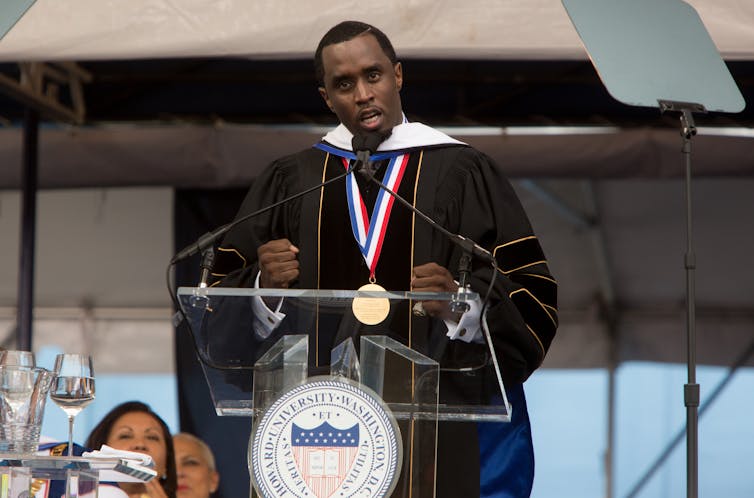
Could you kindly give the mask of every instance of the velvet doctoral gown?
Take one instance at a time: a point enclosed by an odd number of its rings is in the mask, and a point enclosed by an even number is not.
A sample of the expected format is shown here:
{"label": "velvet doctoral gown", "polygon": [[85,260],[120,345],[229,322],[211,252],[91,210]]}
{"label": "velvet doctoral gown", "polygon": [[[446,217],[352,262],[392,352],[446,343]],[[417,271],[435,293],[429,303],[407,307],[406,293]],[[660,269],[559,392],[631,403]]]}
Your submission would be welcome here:
{"label": "velvet doctoral gown", "polygon": [[[399,153],[408,155],[405,171],[396,192],[451,232],[465,236],[493,253],[499,267],[485,315],[506,386],[520,391],[520,384],[541,364],[557,327],[556,283],[550,275],[543,252],[512,187],[496,165],[487,156],[464,144],[450,143],[378,152],[376,178],[382,179],[389,159]],[[241,223],[228,233],[219,249],[214,272],[224,286],[252,287],[258,273],[257,248],[269,240],[286,238],[299,248],[300,275],[294,287],[314,289],[356,289],[368,282],[371,274],[352,232],[345,180],[340,180]],[[441,401],[491,402],[496,390],[486,345],[448,339],[443,321],[413,315],[408,307],[395,315],[388,332],[398,340],[438,361],[444,370],[440,378]],[[374,274],[377,283],[390,291],[409,290],[412,267],[435,261],[456,274],[462,252],[444,236],[401,204],[394,201]],[[313,148],[277,160],[255,181],[238,213],[240,217],[344,173],[352,153],[324,141]],[[475,423],[440,423],[438,447],[437,496],[479,496],[479,448]],[[313,367],[326,367],[332,347],[339,341],[341,332],[318,329],[310,340]],[[471,289],[484,298],[494,271],[489,264],[474,260],[470,277]],[[354,173],[367,210],[371,211],[380,188]],[[528,418],[519,418],[526,426],[523,445],[531,453]],[[352,335],[375,333],[368,326]],[[509,472],[519,473],[514,455]],[[525,409],[524,399],[512,410]]]}

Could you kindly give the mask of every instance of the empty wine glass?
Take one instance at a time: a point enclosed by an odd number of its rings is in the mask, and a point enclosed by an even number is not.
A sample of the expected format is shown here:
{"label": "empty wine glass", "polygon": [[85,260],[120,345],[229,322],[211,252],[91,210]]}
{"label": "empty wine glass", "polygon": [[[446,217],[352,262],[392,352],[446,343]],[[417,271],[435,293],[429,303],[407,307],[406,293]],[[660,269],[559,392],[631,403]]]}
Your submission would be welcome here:
{"label": "empty wine glass", "polygon": [[90,356],[77,354],[60,354],[56,356],[54,372],[56,377],[50,392],[50,397],[68,416],[69,425],[68,456],[73,456],[73,426],[75,416],[86,406],[94,400],[95,392],[94,371],[92,365],[92,360]]}

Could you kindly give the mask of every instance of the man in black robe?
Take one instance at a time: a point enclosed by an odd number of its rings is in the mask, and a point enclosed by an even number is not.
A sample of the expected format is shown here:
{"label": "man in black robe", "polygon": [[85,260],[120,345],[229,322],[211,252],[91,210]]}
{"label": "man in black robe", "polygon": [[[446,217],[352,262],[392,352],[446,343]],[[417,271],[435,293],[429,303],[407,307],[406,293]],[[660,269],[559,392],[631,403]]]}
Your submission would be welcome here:
{"label": "man in black robe", "polygon": [[[492,253],[498,268],[473,259],[468,281],[472,290],[484,296],[496,272],[484,317],[477,301],[466,314],[451,313],[447,302],[425,301],[422,309],[405,311],[397,339],[439,361],[444,373],[441,378],[441,402],[468,398],[492,403],[489,386],[494,383],[481,326],[487,324],[513,409],[511,424],[440,423],[438,447],[437,496],[529,496],[533,478],[533,458],[528,417],[521,383],[542,363],[557,326],[556,283],[549,273],[543,252],[513,189],[498,168],[486,155],[430,127],[406,121],[401,104],[402,68],[387,37],[380,30],[362,23],[348,21],[335,26],[323,37],[315,54],[315,67],[323,99],[342,123],[312,148],[277,160],[256,180],[239,211],[238,218],[344,173],[356,156],[351,149],[353,136],[376,132],[386,137],[373,156],[374,176],[448,230],[472,240]],[[398,204],[365,176],[351,173],[347,180],[333,183],[238,225],[224,238],[214,269],[226,285],[271,288],[356,289],[373,281],[386,289],[425,292],[456,292],[459,264],[463,251],[405,207]],[[316,338],[315,368],[325,365],[336,339],[332,334]],[[280,319],[279,310],[261,305],[269,320],[259,320],[261,327]]]}

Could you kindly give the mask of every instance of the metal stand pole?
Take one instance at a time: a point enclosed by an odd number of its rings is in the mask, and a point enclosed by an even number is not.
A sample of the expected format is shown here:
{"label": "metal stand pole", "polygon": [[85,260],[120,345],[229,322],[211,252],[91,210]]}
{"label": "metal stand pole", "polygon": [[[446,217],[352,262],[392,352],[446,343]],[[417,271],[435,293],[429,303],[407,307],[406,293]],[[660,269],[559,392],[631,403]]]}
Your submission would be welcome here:
{"label": "metal stand pole", "polygon": [[698,409],[700,402],[700,388],[696,381],[696,346],[695,313],[695,277],[696,261],[692,241],[691,158],[691,137],[696,134],[693,117],[689,109],[684,108],[681,115],[683,146],[682,150],[685,160],[685,168],[687,231],[687,250],[685,260],[687,300],[687,333],[688,381],[684,388],[684,399],[687,415],[687,498],[697,498],[698,494]]}
{"label": "metal stand pole", "polygon": [[691,138],[697,133],[692,112],[707,112],[703,105],[694,103],[659,100],[661,112],[674,111],[680,112],[681,135],[683,140],[682,152],[685,160],[686,229],[687,235],[687,244],[684,264],[686,272],[687,320],[687,358],[688,380],[684,387],[684,401],[686,409],[687,469],[687,498],[697,498],[698,494],[698,410],[700,402],[700,388],[696,381],[695,279],[696,259],[693,247],[691,177]]}

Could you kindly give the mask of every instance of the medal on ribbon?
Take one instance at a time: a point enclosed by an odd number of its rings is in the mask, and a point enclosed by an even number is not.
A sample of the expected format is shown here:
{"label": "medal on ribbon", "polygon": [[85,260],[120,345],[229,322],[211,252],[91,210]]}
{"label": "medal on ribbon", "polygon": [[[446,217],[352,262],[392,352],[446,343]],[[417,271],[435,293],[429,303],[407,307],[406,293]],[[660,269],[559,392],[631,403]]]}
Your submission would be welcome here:
{"label": "medal on ribbon", "polygon": [[[383,287],[377,285],[375,273],[385,236],[393,204],[394,198],[383,189],[379,192],[370,218],[353,173],[346,177],[346,189],[349,212],[353,234],[368,267],[370,271],[369,283],[361,287],[358,291],[386,291]],[[352,304],[354,314],[358,320],[365,324],[372,325],[382,322],[389,314],[389,300],[385,298],[355,298]],[[388,165],[383,182],[392,191],[397,191],[407,167],[409,154],[402,154],[391,158]],[[348,168],[349,161],[343,158],[344,167]]]}

